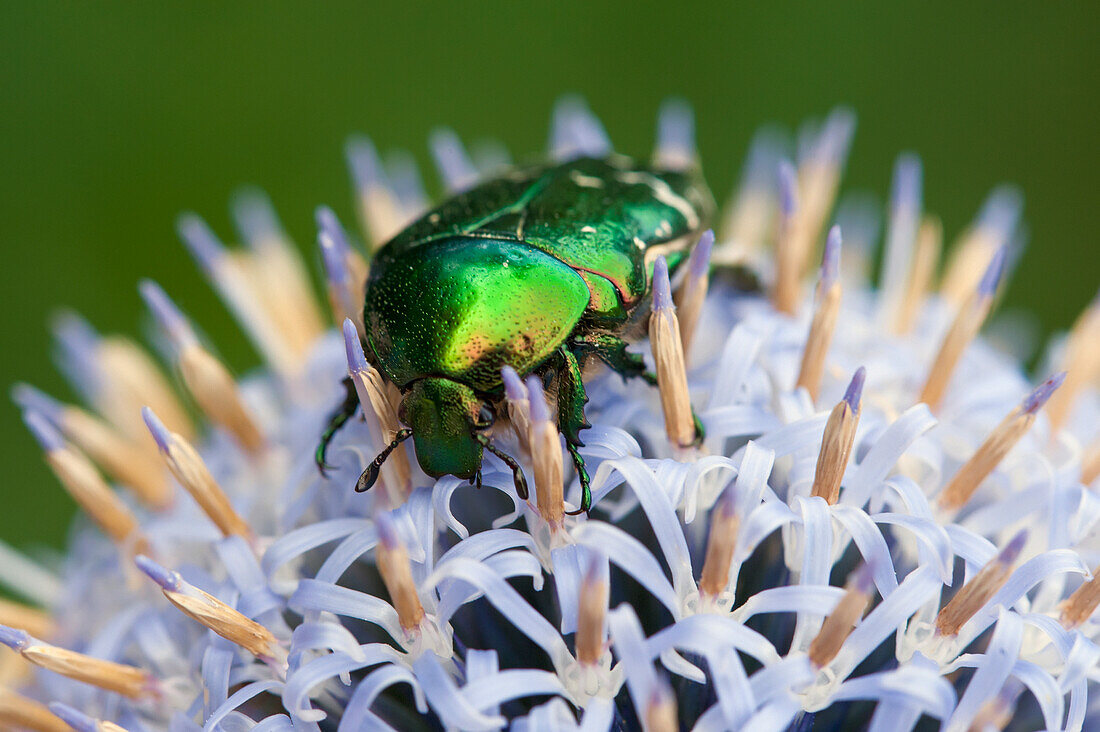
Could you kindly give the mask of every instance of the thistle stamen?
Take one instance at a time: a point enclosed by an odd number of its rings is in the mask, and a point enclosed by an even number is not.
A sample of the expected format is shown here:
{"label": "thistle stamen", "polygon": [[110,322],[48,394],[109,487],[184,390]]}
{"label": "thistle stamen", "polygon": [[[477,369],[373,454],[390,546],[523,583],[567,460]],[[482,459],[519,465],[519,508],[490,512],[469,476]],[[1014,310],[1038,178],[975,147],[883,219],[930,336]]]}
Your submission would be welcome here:
{"label": "thistle stamen", "polygon": [[90,460],[74,448],[66,444],[54,427],[41,415],[32,411],[24,413],[24,421],[45,454],[46,462],[70,495],[101,529],[108,536],[119,546],[142,550],[146,541],[138,529],[138,522],[134,514],[102,478]]}
{"label": "thistle stamen", "polygon": [[658,677],[646,705],[644,722],[643,726],[644,732],[675,732],[679,729],[678,710],[675,696],[667,681],[662,677]]}
{"label": "thistle stamen", "polygon": [[530,402],[526,386],[521,378],[512,367],[506,365],[502,367],[501,376],[505,394],[507,411],[510,423],[522,450],[525,454],[530,455],[531,450],[530,439],[531,422],[530,413]]}
{"label": "thistle stamen", "polygon": [[931,287],[942,248],[942,225],[938,217],[926,216],[917,231],[915,250],[905,290],[894,326],[894,332],[899,335],[905,335],[912,331],[921,307]]}
{"label": "thistle stamen", "polygon": [[577,661],[583,665],[591,666],[596,665],[603,656],[606,648],[606,631],[605,627],[609,593],[608,566],[606,558],[593,553],[590,557],[586,573],[582,579],[580,585],[575,643]]}
{"label": "thistle stamen", "polygon": [[114,427],[98,417],[78,407],[62,403],[26,384],[17,384],[12,391],[13,399],[22,409],[38,412],[60,429],[64,436],[98,465],[113,479],[129,487],[144,503],[157,510],[165,509],[171,504],[172,496],[171,487],[161,464],[151,452],[123,435]]}
{"label": "thistle stamen", "polygon": [[314,214],[319,231],[317,238],[326,277],[328,298],[335,322],[340,323],[349,317],[355,323],[360,334],[365,332],[362,320],[362,302],[368,268],[362,257],[351,247],[345,231],[333,211],[325,206],[319,206]]}
{"label": "thistle stamen", "polygon": [[772,298],[776,309],[789,315],[794,315],[797,309],[800,296],[801,263],[802,252],[800,251],[802,234],[800,230],[797,171],[789,160],[782,160],[778,169],[778,181],[780,205],[780,221],[776,241],[776,272]]}
{"label": "thistle stamen", "polygon": [[1076,589],[1062,605],[1060,617],[1061,622],[1068,630],[1078,627],[1090,619],[1100,603],[1100,565],[1092,571],[1093,576]]}
{"label": "thistle stamen", "polygon": [[658,116],[657,142],[653,157],[654,167],[672,170],[688,170],[698,164],[695,142],[695,130],[693,110],[687,102],[681,99],[668,99],[661,106]]}
{"label": "thistle stamen", "polygon": [[425,614],[411,571],[411,566],[406,547],[399,536],[391,515],[387,512],[379,512],[375,519],[379,537],[379,542],[376,547],[376,564],[398,616],[402,629],[411,634],[418,630]]}
{"label": "thistle stamen", "polygon": [[903,154],[898,157],[894,168],[889,223],[886,239],[882,270],[882,285],[880,290],[881,308],[880,312],[881,322],[893,328],[898,320],[912,264],[913,249],[921,213],[922,199],[922,166],[919,158],[912,154]]}
{"label": "thistle stamen", "polygon": [[0,624],[24,630],[36,637],[49,637],[53,635],[56,629],[53,620],[47,612],[9,599],[0,598]]}
{"label": "thistle stamen", "polygon": [[124,727],[109,721],[94,718],[68,705],[58,702],[50,702],[49,711],[53,713],[76,732],[128,732]]}
{"label": "thistle stamen", "polygon": [[[358,331],[351,319],[345,319],[343,326],[344,343],[349,374],[364,409],[368,405],[375,416],[381,429],[384,443],[392,442],[403,428],[398,417],[397,410],[390,398],[383,375],[367,363]],[[406,451],[396,450],[385,464],[387,478],[384,482],[387,488],[397,493],[390,497],[396,501],[394,505],[399,505],[412,489],[411,478],[411,468]]]}
{"label": "thistle stamen", "polygon": [[70,732],[69,725],[44,704],[16,693],[0,686],[0,724],[9,729],[19,729],[34,730],[38,732]]}
{"label": "thistle stamen", "polygon": [[937,500],[940,507],[948,511],[956,511],[966,505],[976,490],[1016,444],[1030,429],[1036,418],[1038,411],[1059,387],[1067,374],[1063,372],[1051,377],[1037,387],[1013,410],[995,428],[967,462],[963,464],[940,494]]}
{"label": "thistle stamen", "polygon": [[848,387],[844,397],[833,409],[826,424],[817,463],[811,495],[823,498],[831,505],[837,503],[845,470],[849,461],[861,412],[862,400],[862,393],[866,372],[861,366],[855,373]]}
{"label": "thistle stamen", "polygon": [[45,643],[22,631],[0,625],[0,642],[16,651],[36,666],[106,690],[115,692],[132,699],[146,698],[157,695],[158,685],[156,679],[143,669],[128,665],[97,658]]}
{"label": "thistle stamen", "polygon": [[653,308],[649,324],[649,334],[667,435],[675,447],[688,448],[696,441],[696,431],[690,401],[680,329],[671,295],[666,260],[659,256],[655,261],[653,277]]}
{"label": "thistle stamen", "polygon": [[299,371],[304,354],[295,348],[281,328],[261,296],[257,294],[252,255],[245,253],[229,253],[203,220],[195,214],[189,212],[178,219],[177,230],[180,237],[253,344],[271,366],[282,375],[293,375]]}
{"label": "thistle stamen", "polygon": [[140,286],[141,295],[160,325],[172,340],[182,381],[201,409],[212,421],[229,431],[243,448],[254,454],[263,449],[265,440],[250,409],[245,404],[235,380],[223,364],[201,345],[187,319],[156,283],[145,279]]}
{"label": "thistle stamen", "polygon": [[1022,196],[1014,188],[1003,186],[994,190],[985,201],[976,221],[952,247],[953,254],[942,279],[940,293],[948,302],[957,307],[965,303],[977,287],[982,275],[997,256],[997,252],[1010,241],[1018,224],[1022,208]]}
{"label": "thistle stamen", "polygon": [[736,505],[736,489],[732,484],[727,486],[711,512],[705,557],[698,584],[700,593],[711,598],[716,598],[726,591],[729,584],[730,572],[735,551],[740,523]]}
{"label": "thistle stamen", "polygon": [[842,294],[842,289],[839,277],[839,265],[841,242],[840,226],[833,226],[828,234],[823,256],[820,281],[816,293],[814,314],[804,349],[796,387],[806,388],[812,401],[817,402],[827,354],[834,332]]}
{"label": "thistle stamen", "polygon": [[1051,424],[1052,435],[1064,424],[1076,402],[1082,388],[1093,382],[1100,373],[1100,294],[1078,318],[1068,336],[1063,359],[1063,367],[1067,374],[1065,382],[1051,399],[1046,411]]}
{"label": "thistle stamen", "polygon": [[936,617],[935,624],[937,634],[941,636],[956,636],[960,630],[993,596],[1008,580],[1028,538],[1028,531],[1024,529],[1014,536],[1004,548],[968,581],[940,611]]}
{"label": "thistle stamen", "polygon": [[734,265],[749,260],[761,251],[775,223],[776,217],[776,191],[775,176],[778,165],[783,153],[784,142],[774,131],[764,130],[754,136],[742,173],[740,185],[736,187],[725,208],[718,239],[722,243],[714,253],[715,264]]}
{"label": "thistle stamen", "polygon": [[473,187],[477,182],[479,175],[458,135],[450,128],[439,128],[430,135],[429,142],[432,156],[444,185],[451,194],[458,193]]}
{"label": "thistle stamen", "polygon": [[190,436],[194,434],[194,428],[189,417],[156,365],[143,349],[127,339],[116,336],[101,337],[85,319],[73,312],[67,312],[54,320],[55,337],[59,346],[61,367],[101,414],[131,440],[153,451],[153,447],[140,420],[139,407],[150,403],[164,414],[181,433]]}
{"label": "thistle stamen", "polygon": [[809,659],[814,666],[819,669],[829,664],[836,656],[854,628],[863,616],[873,596],[874,585],[872,572],[868,563],[863,563],[850,574],[846,586],[846,593],[825,619],[818,633],[812,641],[808,650]]}
{"label": "thistle stamen", "polygon": [[1096,439],[1092,444],[1085,452],[1082,464],[1082,473],[1081,480],[1084,485],[1091,485],[1100,475],[1100,439]]}
{"label": "thistle stamen", "polygon": [[855,126],[855,117],[851,111],[843,108],[836,108],[828,115],[808,149],[807,153],[799,157],[798,176],[801,221],[800,228],[803,238],[801,245],[803,263],[811,256],[829,214],[833,207]]}
{"label": "thistle stamen", "polygon": [[231,209],[237,228],[252,254],[251,269],[257,280],[256,291],[275,321],[279,323],[296,350],[305,352],[324,330],[323,321],[313,294],[309,276],[296,247],[290,240],[278,219],[270,200],[263,192],[257,189],[244,189],[234,196]]}
{"label": "thistle stamen", "polygon": [[692,251],[687,265],[688,274],[676,294],[677,317],[680,328],[682,349],[686,357],[690,350],[691,344],[705,300],[709,283],[709,264],[714,241],[714,231],[706,230]]}
{"label": "thistle stamen", "polygon": [[180,435],[167,429],[151,408],[144,407],[141,414],[165,461],[176,480],[185,488],[204,512],[226,536],[239,535],[250,541],[254,535],[251,528],[233,507],[228,497],[211,474],[204,461],[191,444]]}
{"label": "thistle stamen", "polygon": [[357,135],[349,140],[345,148],[352,179],[358,195],[360,220],[372,248],[376,250],[400,230],[403,220],[396,198],[388,183],[385,172],[372,141],[367,136]]}
{"label": "thistle stamen", "polygon": [[989,265],[978,287],[968,301],[959,310],[951,326],[945,336],[930,369],[918,400],[934,410],[940,405],[952,375],[964,351],[977,335],[991,310],[995,293],[1003,271],[1006,250],[1000,249]]}
{"label": "thistle stamen", "polygon": [[177,572],[169,570],[143,555],[138,555],[135,561],[138,568],[159,585],[166,599],[185,614],[227,640],[238,645],[278,670],[283,671],[286,665],[286,651],[270,630],[213,596],[183,580]]}
{"label": "thistle stamen", "polygon": [[556,425],[552,420],[543,387],[538,377],[532,374],[528,376],[526,385],[529,397],[530,430],[528,439],[531,449],[534,473],[537,508],[544,521],[552,528],[561,527],[564,517],[564,470],[560,435]]}

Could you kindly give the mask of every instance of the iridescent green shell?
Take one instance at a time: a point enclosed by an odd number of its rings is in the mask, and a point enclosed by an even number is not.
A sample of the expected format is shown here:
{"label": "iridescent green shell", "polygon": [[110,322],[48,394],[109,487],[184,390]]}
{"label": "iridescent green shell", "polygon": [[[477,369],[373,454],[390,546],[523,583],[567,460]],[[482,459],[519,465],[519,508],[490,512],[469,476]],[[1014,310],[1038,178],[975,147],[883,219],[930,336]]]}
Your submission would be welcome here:
{"label": "iridescent green shell", "polygon": [[376,365],[400,387],[425,376],[440,376],[464,383],[483,393],[500,389],[500,367],[507,363],[522,375],[540,366],[582,323],[611,332],[625,324],[648,290],[648,265],[658,253],[676,254],[689,248],[711,212],[712,202],[706,187],[692,173],[657,171],[617,157],[608,159],[581,159],[558,165],[529,167],[484,183],[443,203],[406,228],[380,250],[371,264],[364,310],[368,344]]}

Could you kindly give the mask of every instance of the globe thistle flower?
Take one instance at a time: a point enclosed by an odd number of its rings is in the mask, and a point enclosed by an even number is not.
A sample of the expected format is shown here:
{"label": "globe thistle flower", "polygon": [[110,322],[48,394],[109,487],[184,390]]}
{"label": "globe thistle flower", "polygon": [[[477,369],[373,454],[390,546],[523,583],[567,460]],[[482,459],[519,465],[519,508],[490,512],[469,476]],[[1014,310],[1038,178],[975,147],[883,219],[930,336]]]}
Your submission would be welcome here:
{"label": "globe thistle flower", "polygon": [[[662,258],[654,264],[647,344],[637,344],[656,374],[657,390],[599,371],[588,374],[591,422],[581,452],[592,471],[593,511],[577,515],[581,487],[566,460],[543,382],[504,369],[508,422],[495,435],[520,461],[485,456],[481,491],[456,478],[428,479],[400,445],[399,394],[362,353],[362,289],[372,251],[428,206],[417,170],[405,153],[382,158],[365,136],[347,146],[365,248],[327,207],[316,213],[330,328],[302,262],[263,195],[249,190],[232,204],[244,248],[227,248],[197,215],[180,218],[180,235],[265,364],[238,380],[161,286],[146,280],[139,288],[160,330],[161,365],[128,338],[101,335],[72,313],[56,321],[58,360],[87,405],[67,405],[25,384],[13,394],[57,479],[84,510],[66,556],[40,564],[0,545],[0,581],[26,602],[0,602],[4,680],[0,721],[36,730],[391,729],[533,730],[680,729],[1086,729],[1098,722],[1097,522],[1100,303],[1093,303],[1045,359],[1051,377],[1034,381],[981,334],[1019,252],[1020,196],[998,188],[956,244],[937,287],[942,229],[922,205],[920,159],[899,157],[888,210],[880,288],[870,286],[875,212],[852,198],[835,203],[855,120],[842,109],[801,131],[794,147],[772,129],[754,139],[739,190],[674,279]],[[434,132],[430,145],[446,191],[461,191],[508,165],[499,146],[468,155],[453,131]],[[608,135],[582,102],[569,97],[553,113],[550,156],[609,155]],[[690,109],[677,101],[662,108],[655,159],[673,169],[697,164]],[[334,437],[323,476],[313,466],[314,449],[345,378],[363,410]],[[356,478],[383,451],[390,455],[370,493],[356,493]],[[527,501],[517,495],[515,472],[533,488]],[[695,414],[706,430],[696,442]]]}

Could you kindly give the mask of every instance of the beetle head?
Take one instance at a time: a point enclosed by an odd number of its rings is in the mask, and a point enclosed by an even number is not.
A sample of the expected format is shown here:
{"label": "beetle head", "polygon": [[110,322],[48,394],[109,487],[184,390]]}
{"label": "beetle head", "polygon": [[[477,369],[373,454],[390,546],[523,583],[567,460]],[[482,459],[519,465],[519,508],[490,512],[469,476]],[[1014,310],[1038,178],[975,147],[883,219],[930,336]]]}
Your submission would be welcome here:
{"label": "beetle head", "polygon": [[434,477],[450,474],[460,478],[472,478],[480,468],[482,459],[482,446],[475,436],[475,430],[486,426],[486,409],[470,387],[447,378],[429,377],[414,382],[404,396],[401,407],[401,420],[412,429],[417,460],[424,472]]}

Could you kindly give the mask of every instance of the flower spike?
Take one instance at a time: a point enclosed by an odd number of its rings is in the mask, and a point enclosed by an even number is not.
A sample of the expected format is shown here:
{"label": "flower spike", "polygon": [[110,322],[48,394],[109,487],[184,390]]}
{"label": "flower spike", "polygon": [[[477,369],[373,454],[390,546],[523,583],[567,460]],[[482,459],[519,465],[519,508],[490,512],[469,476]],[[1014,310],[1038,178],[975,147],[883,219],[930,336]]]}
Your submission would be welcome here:
{"label": "flower spike", "polygon": [[837,502],[845,470],[849,460],[860,418],[862,402],[862,393],[866,372],[861,366],[855,373],[842,399],[833,409],[826,424],[817,464],[812,491],[812,495],[822,497],[831,505]]}
{"label": "flower spike", "polygon": [[1046,380],[1022,400],[1019,406],[1009,413],[991,433],[966,463],[962,465],[937,498],[941,508],[953,512],[965,505],[988,475],[993,471],[1008,453],[1030,429],[1036,418],[1036,414],[1064,380],[1066,373],[1062,372]]}
{"label": "flower spike", "polygon": [[708,290],[710,258],[714,243],[714,234],[712,230],[707,230],[702,235],[689,256],[687,276],[676,294],[677,316],[680,327],[682,349],[686,356],[690,351],[690,347]]}
{"label": "flower spike", "polygon": [[675,447],[686,448],[694,446],[698,437],[696,425],[691,408],[680,328],[671,296],[667,263],[663,256],[658,256],[654,267],[653,282],[653,309],[650,319],[649,329],[652,353],[656,367],[657,385],[665,418],[666,434]]}
{"label": "flower spike", "polygon": [[179,483],[190,493],[194,500],[225,536],[237,535],[250,539],[254,536],[251,527],[234,508],[229,498],[214,478],[200,455],[190,443],[177,433],[170,431],[150,408],[146,407],[142,409],[142,417],[166,464]]}
{"label": "flower spike", "polygon": [[834,225],[830,230],[825,247],[813,318],[804,349],[796,386],[806,389],[812,401],[817,401],[828,352],[837,320],[842,294],[841,284],[838,278],[841,241],[841,232],[839,226]]}
{"label": "flower spike", "polygon": [[[0,690],[0,722],[5,728],[33,730],[37,732],[70,732],[70,725],[56,713],[52,704],[48,707],[40,702],[5,688]],[[79,728],[77,732],[85,732]]]}

